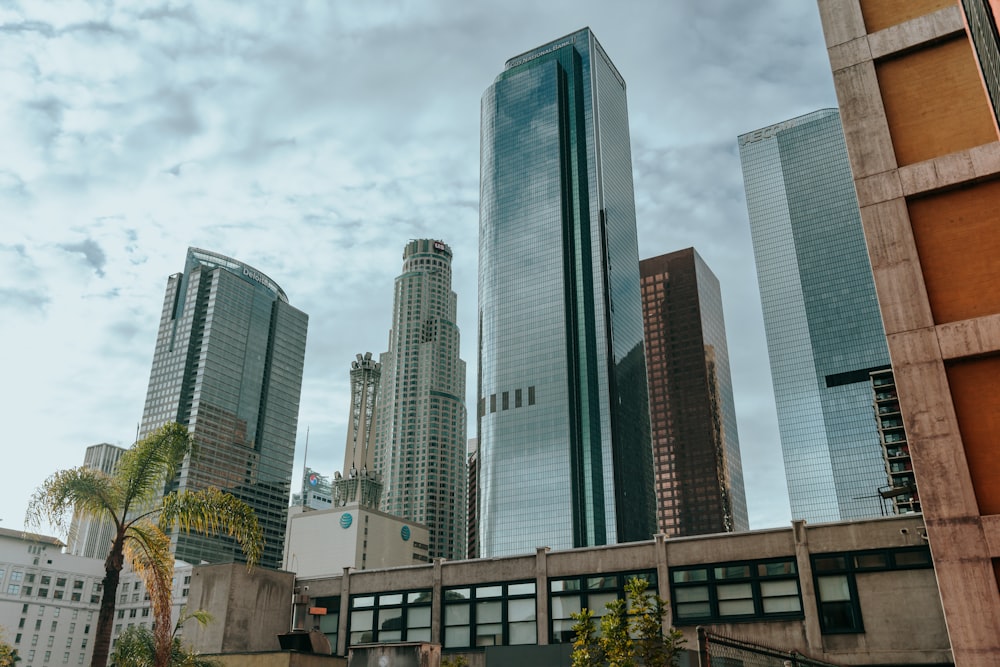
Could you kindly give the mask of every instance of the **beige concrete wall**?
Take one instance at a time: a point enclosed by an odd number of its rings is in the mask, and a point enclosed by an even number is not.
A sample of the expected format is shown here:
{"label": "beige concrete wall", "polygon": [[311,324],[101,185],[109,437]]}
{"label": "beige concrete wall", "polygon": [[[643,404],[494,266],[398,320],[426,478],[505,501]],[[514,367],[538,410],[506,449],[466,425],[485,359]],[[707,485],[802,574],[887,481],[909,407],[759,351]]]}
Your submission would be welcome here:
{"label": "beige concrete wall", "polygon": [[217,654],[206,655],[217,662],[223,667],[347,667],[347,659],[342,657],[278,651],[272,652]]}
{"label": "beige concrete wall", "polygon": [[193,571],[188,605],[191,610],[202,609],[210,613],[214,620],[204,627],[192,620],[184,624],[184,637],[198,652],[211,653],[274,650],[280,649],[277,635],[291,630],[291,604],[294,581],[293,573],[256,568],[249,572],[244,564],[197,565]]}
{"label": "beige concrete wall", "polygon": [[[946,363],[1000,352],[1000,315],[992,297],[993,260],[978,259],[978,251],[1000,245],[1000,231],[994,221],[996,205],[988,184],[1000,178],[1000,146],[957,0],[819,0],[819,6],[896,383],[956,665],[1000,665],[1000,593],[993,559],[1000,556],[1000,516],[981,513],[977,497],[975,461],[962,437],[984,418],[983,410],[964,410],[958,415]],[[990,390],[991,383],[978,382],[982,386],[960,389],[970,397]]]}
{"label": "beige concrete wall", "polygon": [[[821,634],[811,567],[812,554],[926,545],[926,532],[921,515],[911,515],[856,522],[809,525],[799,521],[791,528],[687,538],[667,539],[605,547],[552,552],[542,547],[534,555],[463,561],[435,561],[432,565],[381,570],[349,571],[338,577],[309,579],[309,597],[341,596],[340,654],[346,650],[348,604],[350,595],[431,588],[433,592],[432,637],[440,637],[441,602],[444,587],[535,580],[537,595],[536,619],[539,644],[548,642],[548,579],[557,577],[641,570],[657,570],[660,596],[669,597],[669,569],[676,566],[783,557],[796,558],[804,617],[800,620],[766,620],[712,625],[718,633],[746,637],[788,650],[792,649],[839,664],[929,664],[949,662],[951,656],[934,572],[929,569],[906,571],[899,570],[859,574],[859,599],[866,632],[853,636]],[[692,645],[696,642],[695,627],[680,627]]]}

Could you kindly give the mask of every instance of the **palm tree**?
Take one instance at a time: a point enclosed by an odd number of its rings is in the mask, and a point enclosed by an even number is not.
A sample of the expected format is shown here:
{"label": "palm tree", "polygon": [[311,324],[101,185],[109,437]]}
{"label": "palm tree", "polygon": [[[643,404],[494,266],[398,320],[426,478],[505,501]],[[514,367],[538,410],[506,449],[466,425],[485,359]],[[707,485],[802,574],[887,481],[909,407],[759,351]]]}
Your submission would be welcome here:
{"label": "palm tree", "polygon": [[186,457],[194,455],[192,440],[185,426],[169,423],[132,446],[120,459],[111,475],[85,466],[57,471],[36,490],[28,505],[26,524],[37,528],[45,521],[64,532],[74,510],[93,519],[108,518],[114,525],[115,531],[106,561],[91,667],[105,667],[108,658],[120,573],[127,558],[148,583],[158,581],[165,589],[167,622],[162,622],[164,603],[155,599],[157,585],[149,586],[162,645],[170,646],[162,637],[169,637],[169,599],[173,565],[167,532],[174,527],[209,535],[225,532],[240,544],[249,568],[257,562],[263,546],[263,535],[252,509],[234,496],[214,488],[197,491],[175,491],[163,496],[166,483],[174,478]]}
{"label": "palm tree", "polygon": [[161,650],[157,633],[143,626],[129,628],[119,636],[115,649],[111,656],[111,662],[114,667],[147,667],[152,664],[168,667],[220,667],[220,662],[191,651],[184,646],[176,635],[177,631],[186,620],[193,618],[204,626],[212,619],[205,611],[197,611],[178,620],[170,637],[165,661],[161,661]]}

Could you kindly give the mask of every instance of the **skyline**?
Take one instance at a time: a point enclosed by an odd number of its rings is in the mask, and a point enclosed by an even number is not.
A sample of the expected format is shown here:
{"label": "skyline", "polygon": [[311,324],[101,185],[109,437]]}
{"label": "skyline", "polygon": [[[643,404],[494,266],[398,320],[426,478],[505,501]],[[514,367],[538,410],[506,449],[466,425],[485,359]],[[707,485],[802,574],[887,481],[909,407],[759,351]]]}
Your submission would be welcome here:
{"label": "skyline", "polygon": [[[311,318],[293,480],[301,473],[307,428],[310,467],[330,476],[343,459],[350,383],[341,369],[359,352],[386,349],[393,279],[407,239],[436,237],[453,247],[459,329],[475,332],[480,98],[508,57],[589,25],[612,57],[628,87],[640,259],[694,245],[721,279],[752,528],[786,525],[789,517],[736,138],[740,133],[836,104],[817,11],[812,3],[774,2],[743,9],[716,1],[689,8],[635,2],[628,21],[617,8],[561,3],[539,8],[510,2],[501,10],[441,2],[438,12],[385,4],[355,16],[350,8],[222,5],[192,9],[89,9],[83,2],[0,8],[6,99],[0,102],[0,130],[9,145],[0,157],[0,220],[0,254],[6,268],[0,286],[0,322],[9,387],[3,409],[17,445],[7,461],[24,472],[4,487],[0,512],[4,528],[19,528],[30,492],[53,470],[82,464],[85,448],[98,442],[131,445],[141,413],[152,358],[163,280],[176,271],[176,258],[190,245],[238,258],[269,274]],[[474,334],[463,336],[461,358],[476,359]],[[475,382],[467,382],[467,409],[475,404]],[[651,43],[663,50],[650,60]]]}

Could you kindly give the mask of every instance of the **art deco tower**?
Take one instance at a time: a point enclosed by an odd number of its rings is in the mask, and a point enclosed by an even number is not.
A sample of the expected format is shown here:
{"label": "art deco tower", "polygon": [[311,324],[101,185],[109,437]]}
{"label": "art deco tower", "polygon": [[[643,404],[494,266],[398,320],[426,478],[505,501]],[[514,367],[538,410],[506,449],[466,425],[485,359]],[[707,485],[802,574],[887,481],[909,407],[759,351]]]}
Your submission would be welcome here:
{"label": "art deco tower", "polygon": [[[169,277],[140,432],[141,437],[172,420],[187,426],[198,448],[198,456],[185,462],[178,478],[167,488],[198,490],[213,486],[229,492],[253,507],[264,533],[265,543],[260,565],[277,568],[281,563],[296,434],[308,316],[290,305],[284,291],[263,273],[239,261],[201,249],[189,248],[184,272]],[[182,531],[172,536],[176,557],[191,562],[225,562],[241,558],[241,551],[234,541],[220,537],[207,537]]]}
{"label": "art deco tower", "polygon": [[376,408],[381,371],[381,365],[373,360],[371,352],[357,355],[350,369],[351,401],[343,473],[335,473],[333,485],[333,502],[336,507],[357,502],[363,506],[377,509],[380,504],[382,485],[374,465]]}
{"label": "art deco tower", "polygon": [[721,292],[718,280],[693,247],[640,261],[642,284],[655,474],[659,530],[671,538],[749,529]]}
{"label": "art deco tower", "polygon": [[872,415],[870,371],[888,368],[890,361],[839,114],[828,108],[741,135],[739,145],[765,326],[792,517],[812,522],[845,520],[881,516],[886,509],[878,492],[886,483],[880,440]]}
{"label": "art deco tower", "polygon": [[404,248],[402,273],[395,280],[393,314],[388,351],[380,355],[381,377],[378,404],[375,467],[383,482],[382,510],[395,516],[424,524],[429,528],[430,557],[463,558],[466,552],[466,457],[465,362],[459,358],[459,331],[456,324],[457,295],[451,290],[451,249],[442,241],[423,239],[410,241]]}
{"label": "art deco tower", "polygon": [[479,309],[479,371],[478,402],[480,555],[487,557],[530,552],[540,545],[558,549],[649,539],[656,529],[636,230],[625,82],[589,29],[584,29],[511,59],[482,97]]}

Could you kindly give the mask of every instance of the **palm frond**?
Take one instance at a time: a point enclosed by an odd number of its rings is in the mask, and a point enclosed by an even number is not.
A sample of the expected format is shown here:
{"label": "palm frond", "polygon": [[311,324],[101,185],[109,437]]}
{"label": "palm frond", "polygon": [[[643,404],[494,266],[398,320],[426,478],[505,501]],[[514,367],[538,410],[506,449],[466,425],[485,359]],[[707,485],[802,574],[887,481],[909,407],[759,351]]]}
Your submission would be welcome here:
{"label": "palm frond", "polygon": [[169,423],[136,443],[121,456],[115,470],[114,477],[123,484],[122,493],[126,510],[135,510],[147,504],[163,491],[165,483],[176,474],[186,455],[192,451],[192,441],[186,427],[175,423]]}
{"label": "palm frond", "polygon": [[154,620],[154,638],[158,664],[164,664],[169,653],[173,636],[171,624],[172,590],[174,570],[174,560],[170,550],[170,539],[158,526],[147,519],[132,523],[128,531],[125,546],[125,554],[133,568],[144,582],[150,597]]}
{"label": "palm frond", "polygon": [[236,540],[241,545],[249,567],[257,563],[263,548],[263,534],[253,509],[234,496],[213,487],[198,491],[173,492],[164,497],[160,514],[160,528],[167,532],[176,525],[188,532],[193,531],[207,535],[218,535],[224,533]]}
{"label": "palm frond", "polygon": [[113,479],[101,471],[84,466],[58,471],[45,480],[33,493],[28,505],[25,518],[25,524],[30,527],[38,527],[45,521],[62,531],[66,530],[74,509],[88,516],[96,518],[107,517],[118,523],[122,520],[119,511],[120,503],[117,489]]}

